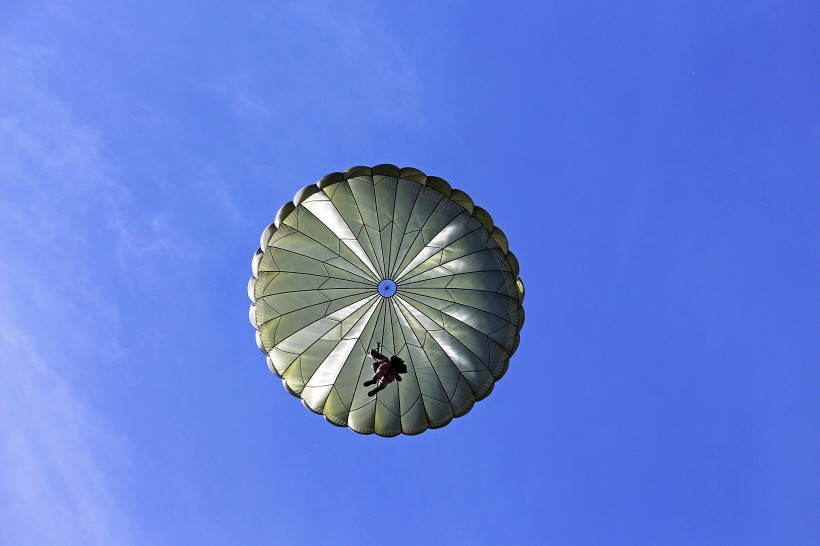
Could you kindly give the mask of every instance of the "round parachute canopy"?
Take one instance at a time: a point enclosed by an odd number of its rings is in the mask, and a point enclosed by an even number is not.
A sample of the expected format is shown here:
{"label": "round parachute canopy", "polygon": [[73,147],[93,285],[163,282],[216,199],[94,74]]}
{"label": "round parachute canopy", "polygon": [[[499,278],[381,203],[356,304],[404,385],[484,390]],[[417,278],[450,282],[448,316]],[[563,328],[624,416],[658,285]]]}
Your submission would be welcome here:
{"label": "round parachute canopy", "polygon": [[[381,165],[374,167],[356,167],[324,177],[316,184],[302,189],[280,209],[273,224],[264,231],[253,261],[253,276],[249,282],[250,320],[257,330],[257,344],[266,355],[269,369],[283,380],[285,388],[311,410],[324,416],[329,422],[362,433],[389,436],[418,434],[430,428],[439,428],[470,411],[475,402],[489,395],[496,381],[503,376],[518,345],[524,314],[522,304],[525,287],[518,276],[518,263],[503,232],[494,225],[488,212],[477,206],[465,192],[452,189],[446,181],[411,168]],[[384,355],[401,359],[406,367],[396,380],[373,394],[373,366],[369,351],[378,346]]]}

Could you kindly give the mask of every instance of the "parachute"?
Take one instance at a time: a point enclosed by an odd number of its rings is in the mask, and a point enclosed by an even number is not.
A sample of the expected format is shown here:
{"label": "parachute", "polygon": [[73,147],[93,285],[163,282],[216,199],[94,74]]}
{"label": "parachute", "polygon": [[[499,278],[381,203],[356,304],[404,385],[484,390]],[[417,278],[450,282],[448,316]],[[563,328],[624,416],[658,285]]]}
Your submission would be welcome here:
{"label": "parachute", "polygon": [[[252,263],[253,274],[248,287],[251,322],[257,330],[256,339],[271,371],[282,379],[285,388],[311,410],[324,416],[330,423],[362,433],[384,436],[412,435],[443,426],[470,411],[477,400],[487,397],[508,368],[510,358],[517,349],[524,320],[523,302],[524,290],[515,256],[509,251],[507,238],[485,210],[475,205],[469,196],[438,177],[428,176],[416,169],[381,165],[332,173],[300,191],[276,213],[275,221],[264,230]],[[363,383],[372,378],[369,350],[380,344],[383,353],[403,362],[401,378],[371,397]]]}

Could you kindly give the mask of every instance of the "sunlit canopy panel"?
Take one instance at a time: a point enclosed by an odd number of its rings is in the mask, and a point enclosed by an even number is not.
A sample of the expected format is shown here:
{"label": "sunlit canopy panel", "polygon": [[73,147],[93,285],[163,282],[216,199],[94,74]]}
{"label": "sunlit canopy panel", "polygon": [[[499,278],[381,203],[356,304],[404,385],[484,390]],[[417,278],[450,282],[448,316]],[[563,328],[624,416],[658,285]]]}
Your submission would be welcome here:
{"label": "sunlit canopy panel", "polygon": [[[487,396],[506,370],[517,345],[523,318],[523,285],[518,277],[518,262],[509,251],[506,237],[492,222],[490,215],[440,178],[426,176],[418,170],[382,165],[372,168],[358,167],[332,174],[298,192],[293,201],[281,208],[274,223],[265,230],[253,263],[254,274],[249,285],[251,321],[257,329],[257,344],[266,355],[269,367],[308,408],[335,424],[365,434],[374,433],[384,436],[421,433],[427,429],[441,427],[470,410],[475,402]],[[381,344],[383,354],[399,356],[407,365],[407,374],[371,397],[363,383],[372,377],[370,350]]]}

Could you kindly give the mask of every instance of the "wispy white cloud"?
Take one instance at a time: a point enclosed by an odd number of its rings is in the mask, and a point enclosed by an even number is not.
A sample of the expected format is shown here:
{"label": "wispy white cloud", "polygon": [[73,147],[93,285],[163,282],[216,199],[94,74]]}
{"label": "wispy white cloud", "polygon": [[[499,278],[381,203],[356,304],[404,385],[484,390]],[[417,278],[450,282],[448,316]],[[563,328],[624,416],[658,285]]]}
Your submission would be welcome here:
{"label": "wispy white cloud", "polygon": [[278,29],[239,49],[247,57],[238,58],[229,71],[222,71],[222,79],[204,84],[228,103],[235,114],[243,120],[271,121],[295,110],[320,114],[325,117],[355,117],[393,123],[398,127],[414,129],[425,126],[425,83],[417,67],[418,54],[425,44],[398,41],[394,30],[396,22],[387,20],[374,9],[358,9],[335,2],[276,1],[257,3],[249,9],[256,28]]}
{"label": "wispy white cloud", "polygon": [[71,363],[60,359],[45,359],[39,348],[39,340],[9,324],[5,315],[0,324],[0,391],[0,427],[2,434],[0,445],[0,465],[2,508],[0,518],[0,536],[6,544],[127,544],[134,540],[135,530],[123,508],[120,498],[124,485],[123,472],[127,471],[128,447],[126,439],[114,432],[82,399],[60,372],[58,367]]}
{"label": "wispy white cloud", "polygon": [[36,70],[50,62],[51,53],[6,38],[0,42],[0,80],[5,82],[0,94],[0,253],[0,524],[0,542],[14,544],[126,544],[134,541],[137,533],[125,509],[123,495],[128,477],[128,443],[125,436],[113,429],[77,388],[78,371],[117,359],[123,351],[118,341],[119,310],[106,293],[94,261],[106,262],[99,248],[106,243],[125,244],[121,233],[109,226],[126,223],[117,210],[127,193],[108,172],[96,132],[74,121],[64,105],[41,84]]}
{"label": "wispy white cloud", "polygon": [[261,96],[254,89],[254,76],[249,72],[238,71],[224,76],[222,80],[203,86],[224,99],[229,105],[230,109],[236,117],[243,121],[262,121],[270,119],[272,115],[272,105],[263,100]]}

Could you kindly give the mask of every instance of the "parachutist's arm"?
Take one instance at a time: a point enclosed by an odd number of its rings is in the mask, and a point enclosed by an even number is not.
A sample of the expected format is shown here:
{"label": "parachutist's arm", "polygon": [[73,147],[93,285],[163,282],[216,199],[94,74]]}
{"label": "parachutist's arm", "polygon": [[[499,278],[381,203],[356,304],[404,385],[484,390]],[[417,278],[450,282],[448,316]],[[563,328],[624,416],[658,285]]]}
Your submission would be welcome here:
{"label": "parachutist's arm", "polygon": [[370,352],[371,359],[372,358],[377,361],[382,360],[387,360],[387,357],[386,357],[374,349],[373,348]]}

